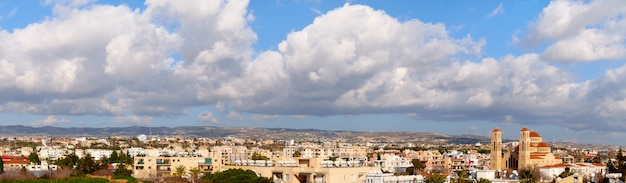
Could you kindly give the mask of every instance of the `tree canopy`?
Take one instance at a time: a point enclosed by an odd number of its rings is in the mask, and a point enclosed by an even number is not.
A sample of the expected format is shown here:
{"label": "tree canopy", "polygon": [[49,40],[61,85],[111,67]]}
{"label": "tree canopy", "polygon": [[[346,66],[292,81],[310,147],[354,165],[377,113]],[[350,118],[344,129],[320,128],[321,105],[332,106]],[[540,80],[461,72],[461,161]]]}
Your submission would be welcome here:
{"label": "tree canopy", "polygon": [[32,163],[37,164],[41,164],[41,161],[37,152],[36,151],[29,154],[31,155],[28,156],[28,160]]}
{"label": "tree canopy", "polygon": [[203,177],[203,181],[204,180],[210,183],[274,183],[271,179],[264,177],[260,177],[256,175],[256,173],[251,170],[234,169],[230,169],[225,171],[213,174],[209,174]]}

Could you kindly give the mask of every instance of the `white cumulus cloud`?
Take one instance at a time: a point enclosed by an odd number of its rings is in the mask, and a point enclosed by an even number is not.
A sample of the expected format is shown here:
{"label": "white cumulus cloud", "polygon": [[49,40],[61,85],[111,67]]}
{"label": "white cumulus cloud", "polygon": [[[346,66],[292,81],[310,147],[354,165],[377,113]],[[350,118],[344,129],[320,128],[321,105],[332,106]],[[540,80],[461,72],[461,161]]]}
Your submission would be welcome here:
{"label": "white cumulus cloud", "polygon": [[206,122],[215,123],[213,124],[219,123],[219,121],[218,119],[214,117],[212,113],[207,111],[208,112],[203,112],[198,114],[198,120],[202,122]]}
{"label": "white cumulus cloud", "polygon": [[531,24],[527,33],[523,38],[519,40],[522,45],[529,47],[536,47],[543,43],[549,44],[542,56],[549,61],[570,62],[591,61],[607,59],[615,59],[626,58],[626,46],[624,42],[626,40],[626,36],[623,31],[626,27],[626,19],[623,18],[626,13],[626,1],[614,0],[580,1],[570,0],[557,0],[550,3],[541,13],[536,21]]}
{"label": "white cumulus cloud", "polygon": [[69,123],[70,121],[66,119],[60,118],[62,119],[57,119],[56,116],[52,115],[48,115],[46,119],[36,121],[31,124],[34,126],[52,126],[58,124],[62,124]]}

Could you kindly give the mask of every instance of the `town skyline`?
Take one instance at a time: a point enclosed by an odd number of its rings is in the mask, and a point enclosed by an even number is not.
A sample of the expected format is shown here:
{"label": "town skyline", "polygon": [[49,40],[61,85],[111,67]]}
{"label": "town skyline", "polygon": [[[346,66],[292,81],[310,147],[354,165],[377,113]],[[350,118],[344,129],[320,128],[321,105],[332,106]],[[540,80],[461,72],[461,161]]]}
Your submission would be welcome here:
{"label": "town skyline", "polygon": [[[405,131],[488,136],[491,129],[497,127],[506,132],[515,132],[524,127],[540,132],[546,142],[570,142],[596,144],[626,145],[626,93],[626,0],[497,1],[476,3],[461,1],[413,2],[383,2],[371,0],[341,1],[194,1],[183,4],[164,0],[129,1],[115,0],[90,1],[66,0],[62,1],[21,1],[0,3],[0,126],[9,125],[71,127],[190,126],[250,127],[362,131]],[[503,133],[503,138],[516,139],[515,133]]]}

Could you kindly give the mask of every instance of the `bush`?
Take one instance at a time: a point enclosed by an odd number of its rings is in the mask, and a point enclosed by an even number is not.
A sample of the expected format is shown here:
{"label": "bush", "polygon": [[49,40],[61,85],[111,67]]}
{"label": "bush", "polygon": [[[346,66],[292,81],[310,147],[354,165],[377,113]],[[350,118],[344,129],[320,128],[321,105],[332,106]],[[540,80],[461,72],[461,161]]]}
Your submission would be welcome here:
{"label": "bush", "polygon": [[95,176],[112,176],[113,174],[114,173],[110,170],[106,169],[100,169],[93,172],[94,177]]}
{"label": "bush", "polygon": [[138,181],[138,180],[131,176],[123,175],[115,175],[114,174],[113,179],[122,179],[127,180],[127,183],[137,183]]}
{"label": "bush", "polygon": [[57,179],[63,179],[70,178],[74,171],[73,169],[69,168],[63,168],[52,172],[52,178]]}
{"label": "bush", "polygon": [[0,181],[6,182],[5,181],[24,180],[33,180],[38,178],[31,172],[30,172],[23,170],[15,170],[13,171],[7,171],[1,174],[0,177]]}

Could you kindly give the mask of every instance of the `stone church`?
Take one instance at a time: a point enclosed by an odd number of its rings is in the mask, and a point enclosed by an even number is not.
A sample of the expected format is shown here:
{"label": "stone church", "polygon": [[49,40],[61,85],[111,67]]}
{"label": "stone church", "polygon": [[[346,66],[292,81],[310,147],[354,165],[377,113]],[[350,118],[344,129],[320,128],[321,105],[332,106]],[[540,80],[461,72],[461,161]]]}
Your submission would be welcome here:
{"label": "stone church", "polygon": [[531,168],[562,163],[562,159],[554,156],[551,152],[551,148],[547,143],[543,142],[540,134],[536,132],[528,130],[529,129],[525,127],[520,130],[520,136],[518,145],[514,147],[503,148],[501,132],[497,127],[492,132],[490,162],[490,170],[503,170],[510,169],[518,171]]}

